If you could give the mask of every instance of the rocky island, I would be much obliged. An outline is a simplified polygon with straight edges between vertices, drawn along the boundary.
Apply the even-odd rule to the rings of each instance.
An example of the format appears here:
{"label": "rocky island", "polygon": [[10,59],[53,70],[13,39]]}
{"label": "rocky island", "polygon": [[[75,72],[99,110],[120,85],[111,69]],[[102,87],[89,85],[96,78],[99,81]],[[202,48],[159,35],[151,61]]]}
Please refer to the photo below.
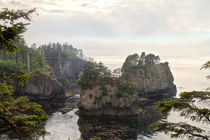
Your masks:
{"label": "rocky island", "polygon": [[106,67],[102,63],[90,62],[86,62],[82,75],[79,80],[78,78],[77,84],[80,86],[81,90],[79,105],[79,115],[92,115],[96,116],[103,115],[123,116],[128,115],[134,115],[138,114],[139,110],[138,103],[141,102],[140,98],[154,98],[161,95],[166,93],[174,95],[176,92],[176,87],[173,83],[174,79],[167,62],[161,64],[159,56],[151,54],[146,55],[144,52],[139,56],[138,54],[129,55],[126,60],[121,69],[117,69],[112,72]]}

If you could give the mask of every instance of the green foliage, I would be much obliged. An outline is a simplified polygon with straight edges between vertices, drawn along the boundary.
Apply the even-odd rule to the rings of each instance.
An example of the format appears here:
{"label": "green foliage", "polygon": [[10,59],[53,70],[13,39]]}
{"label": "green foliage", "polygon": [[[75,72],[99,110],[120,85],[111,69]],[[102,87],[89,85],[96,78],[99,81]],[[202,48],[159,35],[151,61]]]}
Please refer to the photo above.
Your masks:
{"label": "green foliage", "polygon": [[[194,103],[195,99],[197,99],[201,101],[209,101],[210,97],[210,92],[198,91],[193,91],[191,92],[184,92],[180,94],[180,98],[174,98],[168,101],[158,103],[157,107],[160,108],[160,112],[165,114],[171,110],[178,111],[180,112],[180,116],[190,119],[193,121],[196,121],[205,123],[209,124],[210,122],[210,109],[208,108],[201,108],[197,107]],[[150,127],[150,129],[154,132],[165,132],[165,134],[170,134],[171,137],[181,137],[185,136],[189,139],[204,139],[208,140],[209,136],[204,135],[205,130],[203,130],[200,128],[181,122],[176,123],[166,122],[156,122],[158,123],[153,123]],[[204,63],[205,68],[206,68],[210,67],[207,65],[208,61],[205,65]]]}
{"label": "green foliage", "polygon": [[149,65],[153,65],[157,63],[159,63],[160,59],[159,56],[155,56],[154,54],[150,54],[146,55],[143,51],[140,57],[138,54],[129,55],[126,59],[121,69],[123,73],[129,72],[130,73],[135,73],[137,69],[139,69]]}
{"label": "green foliage", "polygon": [[46,45],[42,45],[39,47],[39,51],[40,50],[44,51],[44,54],[46,58],[48,64],[53,67],[55,64],[60,62],[61,58],[76,59],[83,59],[84,57],[83,53],[81,49],[77,49],[73,47],[73,46],[66,43],[62,44],[58,43],[50,43]]}
{"label": "green foliage", "polygon": [[31,77],[27,74],[17,75],[15,74],[3,72],[4,73],[0,73],[0,81],[6,81],[10,84],[11,84],[15,82],[21,85],[22,86],[26,83],[24,82],[28,82],[26,81]]}
{"label": "green foliage", "polygon": [[[120,76],[121,77],[117,77],[114,75],[112,75],[111,71],[101,63],[98,64],[94,62],[86,62],[85,66],[84,67],[82,76],[77,80],[77,84],[84,90],[91,89],[97,86],[100,86],[100,90],[102,91],[103,96],[107,96],[109,91],[108,90],[106,86],[107,85],[114,85],[118,87],[117,94],[120,97],[126,97],[133,94],[136,94],[136,92],[138,88],[138,84],[133,82],[131,82],[124,77]],[[100,99],[96,99],[98,103],[99,100]]]}
{"label": "green foliage", "polygon": [[24,72],[26,66],[21,62],[16,63],[16,62],[12,60],[8,60],[4,61],[5,60],[0,60],[0,70],[4,71],[17,72]]}
{"label": "green foliage", "polygon": [[114,80],[113,79],[111,76],[111,71],[101,63],[98,64],[94,62],[86,62],[86,63],[83,69],[83,73],[81,77],[77,80],[77,84],[81,87],[81,89],[85,90],[87,89],[91,89],[98,85],[101,86],[102,91],[103,89],[104,94],[106,94],[107,89],[104,89],[107,87],[103,87],[106,83],[109,83]]}
{"label": "green foliage", "polygon": [[48,72],[42,71],[41,69],[37,69],[33,71],[32,70],[31,75],[36,75],[45,76],[49,76],[51,74],[51,70],[50,72],[46,71]]}
{"label": "green foliage", "polygon": [[190,101],[191,101],[196,98],[196,99],[205,100],[209,99],[210,93],[210,92],[197,91],[193,91],[191,92],[182,92],[179,96],[182,98],[180,99],[184,99]]}
{"label": "green foliage", "polygon": [[22,19],[30,21],[30,15],[35,12],[35,9],[28,10],[10,10],[6,8],[4,8],[3,11],[0,11],[0,22],[1,20],[0,29],[0,50],[2,50],[6,53],[12,54],[19,50],[19,49],[16,45],[11,42],[11,40],[13,40],[16,38],[20,38],[21,34],[25,32],[26,30],[25,25],[29,24],[27,23],[20,22],[21,20]]}
{"label": "green foliage", "polygon": [[100,85],[100,90],[102,90],[102,94],[105,96],[108,95],[108,91],[107,87],[103,84],[104,85]]}
{"label": "green foliage", "polygon": [[1,125],[0,131],[8,134],[10,137],[23,140],[28,139],[33,139],[33,136],[40,135],[45,135],[47,134],[46,130],[42,126],[44,121],[46,121],[47,117],[46,113],[42,110],[40,105],[30,102],[27,97],[20,97],[16,99],[13,98],[13,94],[14,90],[12,84],[12,83],[16,82],[22,85],[28,80],[29,76],[28,74],[19,75],[24,68],[24,61],[16,61],[12,54],[14,54],[20,50],[17,45],[12,42],[16,39],[19,39],[21,34],[26,30],[25,25],[28,24],[21,22],[16,22],[24,19],[30,21],[30,15],[36,10],[34,9],[28,11],[22,10],[16,10],[18,11],[5,9],[2,11],[0,11],[0,44],[1,58],[5,61],[0,61],[1,66],[0,77],[0,81],[5,81],[2,83],[0,83],[0,127]]}
{"label": "green foliage", "polygon": [[100,97],[96,96],[95,98],[95,102],[99,104],[102,103],[102,97]]}
{"label": "green foliage", "polygon": [[178,111],[182,112],[180,114],[180,115],[190,119],[194,121],[199,121],[210,122],[210,110],[207,108],[199,108],[194,105],[193,104],[195,98],[199,99],[204,100],[210,99],[210,92],[198,92],[195,91],[191,92],[184,92],[180,94],[180,98],[176,98],[170,101],[160,102],[158,103],[157,107],[160,108],[161,113],[166,113],[171,110]]}
{"label": "green foliage", "polygon": [[[29,139],[33,138],[31,136],[35,134],[38,135],[44,135],[48,133],[43,129],[39,127],[43,126],[42,125],[42,122],[47,120],[47,116],[43,110],[42,111],[41,106],[35,103],[31,103],[28,99],[27,97],[20,97],[16,99],[15,99],[11,96],[13,91],[11,86],[5,85],[7,86],[0,84],[1,88],[4,87],[3,91],[1,90],[0,97],[1,97],[2,101],[0,104],[0,122],[1,126],[3,126],[0,130],[7,133],[10,137],[22,139]],[[8,94],[4,95],[6,94],[4,93],[10,93]],[[6,91],[5,87],[7,87]]]}
{"label": "green foliage", "polygon": [[101,138],[97,137],[93,137],[95,138],[90,138],[90,140],[101,140]]}
{"label": "green foliage", "polygon": [[[28,74],[28,70],[33,73],[38,71],[42,71],[44,73],[48,75],[52,72],[52,70],[51,66],[49,66],[44,55],[44,53],[41,49],[41,51],[38,49],[34,47],[29,48],[26,44],[24,39],[20,38],[21,39],[17,39],[13,40],[13,43],[18,46],[19,50],[19,51],[14,54],[15,55],[5,54],[4,51],[0,51],[0,70],[16,72],[20,72],[24,73],[27,72]],[[29,60],[29,64],[28,66],[28,62]],[[29,59],[28,57],[29,54]]]}
{"label": "green foliage", "polygon": [[[203,65],[201,69],[210,69],[210,61],[208,61],[204,64]],[[208,75],[207,78],[210,79],[210,75]]]}
{"label": "green foliage", "polygon": [[210,68],[210,61],[208,61],[204,64],[203,65],[201,69],[206,69]]}
{"label": "green foliage", "polygon": [[171,134],[169,135],[173,138],[182,137],[188,137],[189,140],[191,140],[195,138],[196,136],[196,138],[208,140],[208,137],[202,134],[205,132],[205,131],[201,129],[194,126],[189,125],[185,123],[179,122],[181,123],[169,123],[155,122],[157,123],[153,123],[150,127],[150,129],[154,132],[164,132],[166,134]]}
{"label": "green foliage", "polygon": [[138,84],[133,82],[131,82],[124,80],[120,79],[117,85],[118,89],[117,93],[119,96],[126,97],[130,95],[135,94],[138,88]]}
{"label": "green foliage", "polygon": [[134,55],[129,55],[126,59],[123,65],[121,70],[123,71],[121,72],[131,72],[135,71],[135,70],[137,67],[139,59],[139,55],[137,54],[132,54]]}

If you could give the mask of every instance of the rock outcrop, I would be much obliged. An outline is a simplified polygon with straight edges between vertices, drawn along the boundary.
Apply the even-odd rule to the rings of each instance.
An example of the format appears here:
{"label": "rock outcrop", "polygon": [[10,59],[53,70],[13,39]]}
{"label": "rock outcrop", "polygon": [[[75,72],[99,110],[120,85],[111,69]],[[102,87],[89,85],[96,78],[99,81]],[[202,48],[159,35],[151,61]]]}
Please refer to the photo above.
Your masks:
{"label": "rock outcrop", "polygon": [[176,93],[176,87],[173,82],[174,82],[174,78],[171,72],[167,62],[163,63],[160,63],[152,65],[149,65],[142,68],[137,69],[135,73],[132,74],[132,76],[131,80],[137,83],[139,88],[138,89],[139,97],[143,97],[150,98],[160,96],[161,94],[165,94],[167,93],[173,95],[177,94]]}
{"label": "rock outcrop", "polygon": [[107,90],[108,88],[108,93],[105,95],[103,95],[103,91],[101,90],[100,86],[98,86],[92,89],[84,90],[81,91],[79,104],[78,104],[80,108],[79,114],[82,115],[94,115],[92,116],[105,115],[121,116],[130,115],[136,115],[137,109],[136,103],[137,101],[137,94],[135,94],[135,93],[125,97],[122,97],[117,94],[116,93],[118,88],[116,86],[106,85]]}
{"label": "rock outcrop", "polygon": [[173,82],[174,82],[174,78],[171,72],[169,67],[168,62],[162,63],[160,60],[159,56],[154,56],[156,55],[150,54],[146,55],[143,51],[140,56],[137,54],[129,55],[126,59],[122,67],[122,74],[125,78],[123,79],[126,79],[130,81],[135,82],[138,84],[138,89],[139,97],[141,97],[152,98],[156,96],[161,96],[159,95],[167,93],[171,94],[175,95],[176,93],[176,87]]}
{"label": "rock outcrop", "polygon": [[72,59],[68,58],[60,58],[62,59],[53,66],[53,71],[56,79],[60,82],[61,82],[64,87],[65,91],[70,91],[74,90],[78,88],[76,84],[76,81],[79,77],[79,75],[82,71],[84,63],[84,60],[77,58]]}
{"label": "rock outcrop", "polygon": [[16,87],[16,95],[19,96],[27,96],[31,99],[40,100],[61,100],[65,99],[65,93],[61,83],[60,83],[52,76],[47,76],[35,74],[36,75],[32,75],[28,81],[28,83],[23,87]]}

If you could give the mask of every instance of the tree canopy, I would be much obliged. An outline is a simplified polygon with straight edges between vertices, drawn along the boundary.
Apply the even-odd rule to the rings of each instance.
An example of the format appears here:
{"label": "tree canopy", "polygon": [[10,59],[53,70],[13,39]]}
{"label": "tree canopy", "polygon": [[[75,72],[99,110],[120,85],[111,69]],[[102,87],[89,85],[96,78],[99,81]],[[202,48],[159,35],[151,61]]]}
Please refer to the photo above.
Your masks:
{"label": "tree canopy", "polygon": [[84,55],[82,50],[80,49],[75,48],[71,45],[67,43],[62,44],[60,43],[47,43],[49,44],[41,45],[39,48],[40,52],[41,50],[43,51],[48,64],[52,67],[57,63],[60,62],[61,58],[78,59],[84,59]]}
{"label": "tree canopy", "polygon": [[0,70],[8,71],[17,73],[18,72],[32,74],[36,73],[48,75],[52,72],[52,69],[50,65],[49,66],[45,57],[44,51],[39,48],[36,48],[33,44],[32,47],[28,47],[28,46],[23,38],[19,38],[21,39],[16,39],[11,42],[19,48],[19,51],[16,52],[12,55],[3,53],[5,52],[1,50],[0,53]]}
{"label": "tree canopy", "polygon": [[135,71],[135,70],[149,65],[153,65],[157,63],[159,63],[160,59],[159,56],[154,56],[156,55],[149,53],[151,54],[146,55],[145,51],[144,53],[143,51],[140,56],[137,54],[129,55],[126,59],[121,69],[123,73],[124,72],[131,72]]}

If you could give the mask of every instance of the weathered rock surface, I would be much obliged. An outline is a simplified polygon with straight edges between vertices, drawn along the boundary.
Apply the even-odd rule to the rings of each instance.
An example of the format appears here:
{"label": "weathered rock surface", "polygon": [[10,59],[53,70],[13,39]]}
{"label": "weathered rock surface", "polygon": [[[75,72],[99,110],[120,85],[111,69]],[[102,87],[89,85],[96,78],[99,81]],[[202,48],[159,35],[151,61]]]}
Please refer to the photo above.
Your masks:
{"label": "weathered rock surface", "polygon": [[109,91],[107,95],[103,95],[103,93],[99,86],[95,87],[96,88],[81,91],[80,98],[80,100],[78,104],[80,108],[79,114],[82,115],[91,115],[95,116],[100,115],[113,115],[120,116],[131,115],[135,115],[137,110],[136,101],[137,103],[137,94],[133,94],[128,96],[129,97],[118,97],[120,96],[116,94],[117,88],[116,86],[106,85],[106,87],[108,90]]}
{"label": "weathered rock surface", "polygon": [[28,81],[28,83],[23,87],[17,87],[16,90],[16,95],[19,96],[27,96],[31,99],[39,100],[41,99],[56,100],[60,100],[65,99],[65,93],[61,83],[60,83],[52,76],[34,75],[32,75]]}
{"label": "weathered rock surface", "polygon": [[76,81],[79,77],[79,75],[82,71],[84,63],[84,60],[76,58],[72,59],[68,58],[61,58],[61,60],[53,66],[53,71],[56,79],[63,84],[65,91],[71,91],[78,88],[76,84]]}
{"label": "weathered rock surface", "polygon": [[147,97],[147,98],[159,96],[162,94],[167,93],[176,95],[176,87],[173,82],[174,82],[174,78],[171,72],[167,62],[164,63],[162,63],[146,66],[145,68],[139,69],[133,74],[132,81],[138,83],[139,87],[138,92],[140,97]]}

